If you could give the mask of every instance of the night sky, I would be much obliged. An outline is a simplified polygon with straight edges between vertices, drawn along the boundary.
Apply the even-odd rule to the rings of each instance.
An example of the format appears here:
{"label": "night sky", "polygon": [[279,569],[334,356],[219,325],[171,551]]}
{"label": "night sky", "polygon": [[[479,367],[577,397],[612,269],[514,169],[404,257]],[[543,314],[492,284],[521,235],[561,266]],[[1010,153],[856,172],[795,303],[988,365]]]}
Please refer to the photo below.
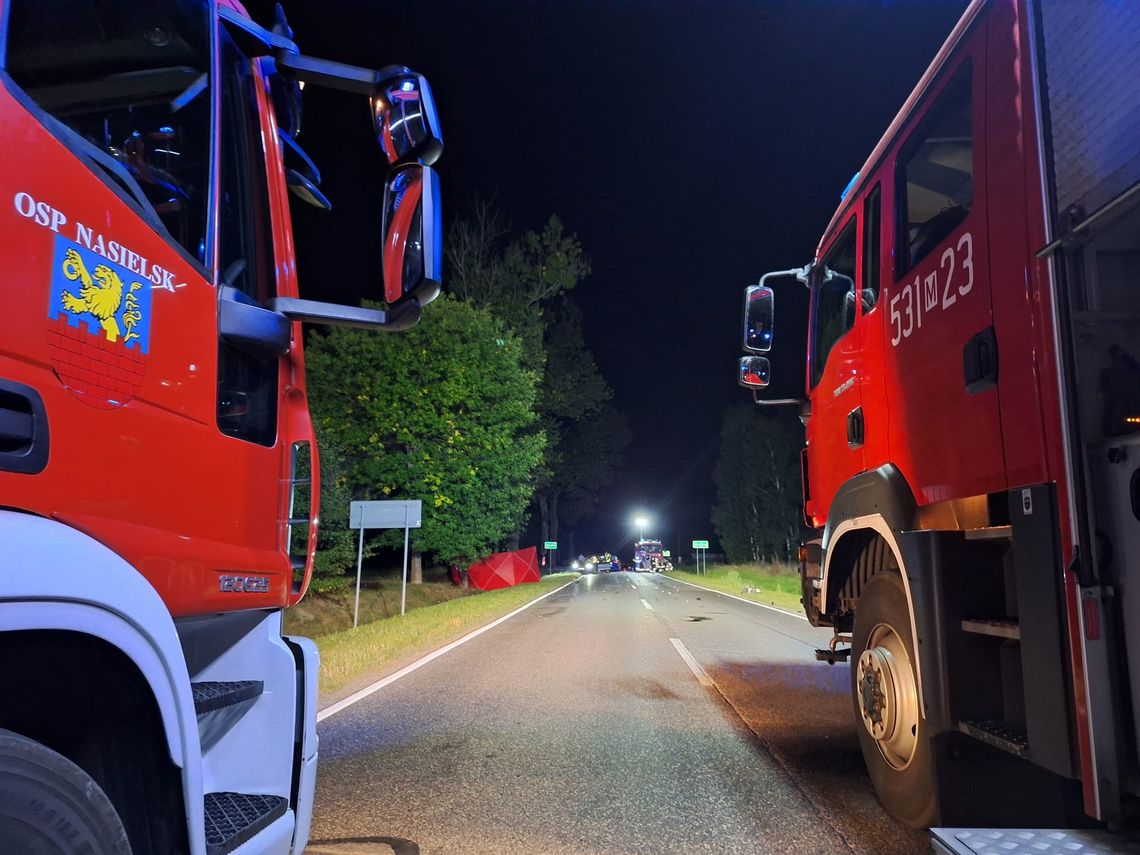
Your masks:
{"label": "night sky", "polygon": [[[284,4],[298,44],[305,54],[375,67],[399,62],[427,75],[435,91],[447,146],[439,163],[446,221],[469,212],[474,197],[493,198],[517,230],[539,229],[553,212],[576,234],[592,260],[593,274],[571,294],[585,316],[585,337],[632,428],[634,442],[596,517],[577,526],[578,551],[630,550],[633,510],[645,510],[654,521],[646,532],[675,549],[695,538],[715,538],[708,513],[715,496],[711,475],[725,406],[751,396],[736,384],[742,291],[766,271],[808,263],[845,185],[866,158],[966,6],[966,0],[684,2],[595,0],[571,2],[295,0]],[[381,289],[360,253],[343,247],[377,245],[383,172],[363,98],[307,90],[302,142],[321,169],[333,213],[295,211],[303,295],[373,296]],[[778,294],[774,380],[786,394],[802,392],[803,291]],[[270,3],[247,4],[258,22],[268,23]]]}

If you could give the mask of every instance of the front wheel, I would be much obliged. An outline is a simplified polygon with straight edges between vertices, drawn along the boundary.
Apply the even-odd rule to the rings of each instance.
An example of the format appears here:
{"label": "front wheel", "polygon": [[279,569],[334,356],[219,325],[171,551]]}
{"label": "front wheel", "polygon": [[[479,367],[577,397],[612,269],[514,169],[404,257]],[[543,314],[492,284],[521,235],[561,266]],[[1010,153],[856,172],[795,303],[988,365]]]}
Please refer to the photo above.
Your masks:
{"label": "front wheel", "polygon": [[855,618],[852,646],[852,695],[860,747],[877,794],[887,811],[908,826],[919,828],[931,825],[935,819],[935,792],[930,740],[925,719],[921,716],[915,650],[906,596],[899,572],[892,570],[875,574],[861,593]]}
{"label": "front wheel", "polygon": [[121,821],[107,796],[94,780],[68,759],[37,742],[10,731],[0,729],[0,853],[34,853],[38,855],[130,855],[131,848]]}

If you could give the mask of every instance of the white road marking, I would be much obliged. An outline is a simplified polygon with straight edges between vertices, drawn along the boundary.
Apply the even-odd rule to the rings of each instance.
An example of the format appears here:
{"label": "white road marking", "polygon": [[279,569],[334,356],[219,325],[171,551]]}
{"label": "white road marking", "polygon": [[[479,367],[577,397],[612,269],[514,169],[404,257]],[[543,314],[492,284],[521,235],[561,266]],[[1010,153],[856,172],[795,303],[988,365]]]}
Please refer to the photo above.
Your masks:
{"label": "white road marking", "polygon": [[667,577],[673,581],[677,582],[734,599],[747,604],[767,609],[778,613],[805,621],[807,621],[806,615],[791,611],[767,604],[760,603],[730,594],[673,577]]}
{"label": "white road marking", "polygon": [[647,610],[653,610],[653,608],[645,599],[641,599],[641,601],[644,606]]}
{"label": "white road marking", "polygon": [[702,686],[711,687],[714,685],[712,680],[683,644],[678,638],[669,638],[670,641],[686,664]]}
{"label": "white road marking", "polygon": [[350,696],[317,712],[317,723],[341,711],[381,689],[500,624],[546,598],[564,589],[579,580],[575,579],[529,602],[509,613],[428,654],[396,672],[372,684]]}

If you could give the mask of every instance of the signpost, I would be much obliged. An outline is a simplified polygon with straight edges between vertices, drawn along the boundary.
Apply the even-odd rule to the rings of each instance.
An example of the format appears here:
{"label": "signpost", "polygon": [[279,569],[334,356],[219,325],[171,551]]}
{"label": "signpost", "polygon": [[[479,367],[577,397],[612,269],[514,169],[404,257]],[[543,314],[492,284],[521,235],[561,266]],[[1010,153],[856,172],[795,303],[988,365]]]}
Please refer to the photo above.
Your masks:
{"label": "signpost", "polygon": [[547,562],[550,572],[553,572],[555,568],[554,561],[554,553],[556,552],[558,545],[556,541],[544,541],[544,548],[547,552]]}
{"label": "signpost", "polygon": [[706,540],[692,540],[692,547],[696,550],[697,566],[697,573],[701,574],[702,554],[704,552],[704,571],[707,575],[707,551],[710,543]]}
{"label": "signpost", "polygon": [[408,561],[409,529],[422,527],[422,500],[392,500],[390,501],[354,501],[350,503],[350,513],[349,528],[360,530],[354,614],[354,629],[358,624],[363,542],[365,529],[381,529],[404,528],[403,576],[401,602],[401,615],[405,614]]}

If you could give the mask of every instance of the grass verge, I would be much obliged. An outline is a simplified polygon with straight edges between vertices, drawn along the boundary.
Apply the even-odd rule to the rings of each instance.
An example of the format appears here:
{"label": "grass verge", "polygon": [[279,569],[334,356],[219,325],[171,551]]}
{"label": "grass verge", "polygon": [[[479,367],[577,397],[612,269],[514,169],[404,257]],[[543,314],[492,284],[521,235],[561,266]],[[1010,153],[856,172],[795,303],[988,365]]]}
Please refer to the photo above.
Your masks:
{"label": "grass verge", "polygon": [[540,582],[467,596],[374,622],[316,639],[321,655],[320,684],[320,706],[326,706],[396,669],[573,580],[579,574],[556,574],[542,578]]}
{"label": "grass verge", "polygon": [[665,575],[759,603],[777,607],[798,614],[802,614],[800,578],[794,565],[772,563],[760,565],[715,565],[710,567],[707,574],[698,574],[685,570],[674,570]]}
{"label": "grass verge", "polygon": [[[299,605],[285,611],[285,630],[287,634],[295,634],[316,639],[352,628],[355,603],[355,584],[353,578],[336,579],[334,584],[324,583],[319,587],[314,584]],[[402,580],[399,574],[366,575],[361,586],[359,620],[361,625],[398,616],[400,612]],[[464,589],[451,583],[444,574],[425,570],[423,584],[407,585],[407,612],[449,601],[480,594],[475,588]]]}

